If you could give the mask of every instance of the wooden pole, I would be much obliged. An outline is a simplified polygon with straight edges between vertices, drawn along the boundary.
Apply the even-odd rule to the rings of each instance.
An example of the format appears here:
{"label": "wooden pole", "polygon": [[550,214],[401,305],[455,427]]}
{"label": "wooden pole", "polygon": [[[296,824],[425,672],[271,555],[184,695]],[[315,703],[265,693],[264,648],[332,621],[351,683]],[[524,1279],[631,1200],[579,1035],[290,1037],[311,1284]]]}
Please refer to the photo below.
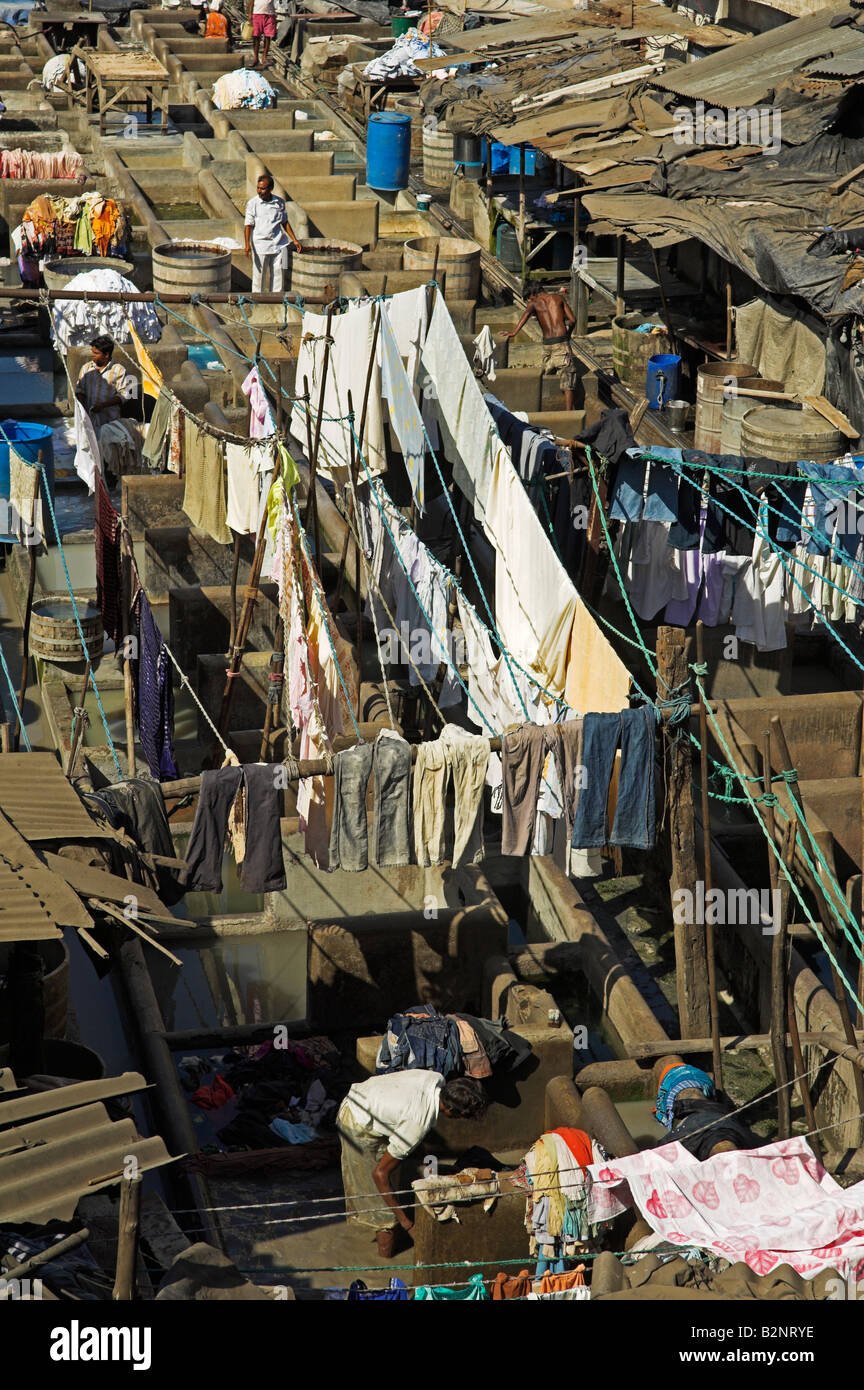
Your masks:
{"label": "wooden pole", "polygon": [[[355,439],[352,434],[350,453],[350,464],[352,483],[352,511],[354,520],[355,540],[355,572],[354,576],[357,674],[357,717],[359,722],[361,714],[362,698],[361,694],[363,662],[362,657],[362,589],[360,573],[361,565],[361,524],[357,493],[359,466]],[[381,310],[379,305],[379,312],[376,323],[366,383],[366,394],[368,393]],[[366,395],[364,394],[363,418],[359,439],[363,438],[362,430],[365,426]],[[349,390],[348,395],[349,415],[353,415],[353,397]]]}
{"label": "wooden pole", "polygon": [[[668,762],[668,800],[671,859],[670,888],[675,903],[678,890],[684,890],[692,896],[698,877],[692,792],[692,748],[685,729],[679,726],[670,731],[667,718],[664,722],[664,737]],[[681,1037],[703,1036],[711,1031],[711,1014],[708,985],[708,965],[704,924],[677,920],[674,924],[677,999]],[[658,696],[671,700],[673,691],[683,693],[689,687],[684,632],[679,628],[660,626],[657,637]]]}
{"label": "wooden pole", "polygon": [[231,627],[228,647],[230,652],[235,644],[237,628],[237,586],[239,570],[240,550],[241,539],[239,533],[233,533],[233,558],[230,590],[231,618]]}
{"label": "wooden pole", "polygon": [[82,712],[75,715],[70,754],[66,770],[67,779],[72,777],[87,717],[84,711],[85,700],[90,680],[91,664],[88,659],[85,667],[79,699],[78,707]]}
{"label": "wooden pole", "polygon": [[137,1173],[134,1177],[124,1178],[121,1185],[119,1223],[119,1235],[114,1286],[112,1294],[113,1301],[130,1301],[134,1299],[136,1287],[136,1267],[138,1244],[138,1231],[142,1177]]}
{"label": "wooden pole", "polygon": [[[770,1028],[775,1079],[777,1087],[778,1139],[788,1138],[791,1133],[791,1100],[788,1082],[788,1069],[784,1041],[786,1030],[784,1020],[785,998],[785,908],[774,917],[771,957],[770,1005]],[[766,728],[763,735],[762,752],[763,792],[771,795],[772,787],[770,743],[770,731]],[[772,892],[772,902],[776,902],[778,875],[774,854],[769,850],[769,875]],[[773,806],[768,802],[765,807],[766,826],[773,844],[775,836],[775,819]],[[790,851],[793,857],[795,843],[793,837]],[[784,837],[784,863],[786,851],[786,842]]]}
{"label": "wooden pole", "polygon": [[[571,267],[571,306],[575,315],[574,336],[579,337],[586,335],[588,318],[588,297],[587,286],[579,273],[581,249],[580,236],[581,197],[577,194],[573,200],[573,261]],[[580,177],[577,173],[575,176],[578,182]]]}
{"label": "wooden pole", "polygon": [[12,751],[12,727],[10,723],[5,721],[0,724],[0,752],[4,753],[8,753]]}
{"label": "wooden pole", "polygon": [[[818,1128],[807,1075],[795,1005],[794,990],[788,967],[788,905],[791,894],[789,882],[785,875],[781,889],[781,911],[780,918],[783,941],[783,963],[785,982],[786,1010],[786,1021],[794,1066],[811,1144],[818,1156],[821,1152],[821,1141],[812,1132]],[[783,862],[790,874],[793,869],[798,828],[798,817],[793,815],[788,825],[783,847]]]}
{"label": "wooden pole", "polygon": [[270,761],[270,732],[275,727],[279,728],[277,720],[280,710],[284,676],[284,624],[280,615],[274,636],[274,646],[270,661],[270,669],[268,673],[267,704],[259,754],[259,762]]}
{"label": "wooden pole", "polygon": [[[317,501],[315,487],[317,464],[323,420],[326,388],[329,370],[331,351],[331,331],[333,308],[332,303],[327,310],[325,336],[325,347],[319,397],[319,406],[317,414],[311,455],[309,460],[310,472],[310,490],[304,523],[304,527],[308,530],[310,514],[316,517],[316,564],[320,567],[321,562],[319,538],[317,534]],[[304,388],[308,391],[308,381],[304,376]]]}
{"label": "wooden pole", "polygon": [[625,294],[625,238],[620,234],[617,238],[616,257],[616,318],[624,314],[626,305]]}
{"label": "wooden pole", "polygon": [[[16,718],[14,737],[14,749],[18,751],[21,729],[21,717],[25,703],[29,669],[29,638],[36,577],[36,560],[37,544],[32,534],[29,549],[29,565],[28,584],[22,638],[22,671],[18,702],[19,714]],[[42,473],[43,451],[38,450],[32,504],[33,521],[35,526],[36,507],[40,496]]]}
{"label": "wooden pole", "polygon": [[672,328],[668,304],[666,297],[656,248],[649,242],[649,247],[652,257],[655,274],[657,280],[666,329],[670,336]]}
{"label": "wooden pole", "polygon": [[125,515],[123,519],[121,562],[122,596],[121,629],[123,643],[122,660],[124,683],[124,701],[128,776],[133,779],[136,774],[136,763],[134,729],[132,659],[128,649],[128,638],[131,632],[132,574],[132,558]]}
{"label": "wooden pole", "polygon": [[726,358],[731,361],[732,357],[733,327],[733,306],[732,302],[733,296],[731,272],[731,265],[726,261],[725,295],[726,303]]}
{"label": "wooden pole", "polygon": [[[841,1019],[846,1044],[855,1045],[855,1036],[844,985],[835,966],[830,963],[836,1002]],[[793,764],[780,717],[775,715],[770,721],[771,731],[775,738],[780,753],[781,767],[785,770],[793,770]],[[813,884],[818,912],[826,935],[834,945],[836,938],[829,908],[817,877]],[[853,1074],[859,1111],[864,1114],[864,1075],[856,1068]],[[790,796],[795,803],[802,819],[804,815],[802,798],[796,777],[788,782]]]}
{"label": "wooden pole", "polygon": [[[703,829],[704,880],[706,900],[713,887],[713,874],[711,848],[710,806],[708,788],[708,748],[707,719],[704,701],[699,701],[701,811]],[[706,915],[705,940],[708,970],[709,999],[711,1018],[712,1052],[715,1088],[722,1088],[722,1060],[720,1044],[719,1007],[716,977],[716,949],[713,922],[709,922]],[[700,666],[704,665],[704,636],[703,623],[699,619],[696,630],[697,650],[697,660]]]}
{"label": "wooden pole", "polygon": [[519,242],[521,263],[520,284],[522,293],[524,294],[527,273],[526,266],[526,204],[525,181],[525,148],[524,143],[520,143],[519,170]]}

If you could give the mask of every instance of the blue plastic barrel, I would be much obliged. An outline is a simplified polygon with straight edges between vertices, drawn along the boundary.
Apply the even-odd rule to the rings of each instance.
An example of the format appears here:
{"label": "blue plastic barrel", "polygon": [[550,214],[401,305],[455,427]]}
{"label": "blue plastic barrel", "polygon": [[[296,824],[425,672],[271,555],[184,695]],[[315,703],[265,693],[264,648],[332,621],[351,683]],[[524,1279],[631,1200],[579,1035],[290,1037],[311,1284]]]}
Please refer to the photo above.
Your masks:
{"label": "blue plastic barrel", "polygon": [[509,172],[510,150],[510,146],[494,140],[491,144],[491,171],[492,175]]}
{"label": "blue plastic barrel", "polygon": [[411,118],[410,114],[385,111],[371,115],[367,126],[366,179],[368,187],[385,191],[396,191],[408,186],[410,172]]}
{"label": "blue plastic barrel", "polygon": [[[10,463],[9,459],[10,443],[18,455],[28,463],[35,465],[41,450],[43,467],[42,492],[43,530],[46,543],[55,543],[54,530],[45,492],[46,479],[52,502],[55,497],[54,462],[53,451],[53,433],[50,427],[40,424],[9,420],[0,421],[0,525],[8,524],[6,507],[9,501],[10,483]],[[7,542],[17,538],[5,533],[0,539]]]}
{"label": "blue plastic barrel", "polygon": [[647,364],[645,393],[651,409],[661,409],[667,402],[679,398],[681,357],[673,354],[657,354],[650,357]]}

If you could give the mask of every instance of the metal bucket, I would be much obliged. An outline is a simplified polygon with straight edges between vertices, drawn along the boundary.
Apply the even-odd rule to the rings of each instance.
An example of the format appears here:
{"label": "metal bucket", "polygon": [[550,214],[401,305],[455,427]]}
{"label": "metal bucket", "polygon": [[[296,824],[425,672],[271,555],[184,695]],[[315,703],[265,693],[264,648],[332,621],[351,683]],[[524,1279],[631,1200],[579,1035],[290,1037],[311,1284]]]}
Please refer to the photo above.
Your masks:
{"label": "metal bucket", "polygon": [[[65,593],[54,593],[37,600],[33,603],[30,636],[30,651],[34,655],[59,664],[84,662],[85,658],[73,612],[71,601]],[[78,600],[77,606],[82,630],[91,662],[95,662],[102,654],[104,637],[101,612]]]}
{"label": "metal bucket", "polygon": [[338,296],[340,275],[356,269],[362,264],[362,247],[355,244],[326,239],[308,239],[301,242],[301,251],[292,251],[289,262],[290,288],[292,292],[303,296],[310,303],[328,303]]}
{"label": "metal bucket", "polygon": [[669,400],[663,408],[661,413],[666,423],[674,430],[682,430],[685,426],[690,408],[690,403],[685,400]]}

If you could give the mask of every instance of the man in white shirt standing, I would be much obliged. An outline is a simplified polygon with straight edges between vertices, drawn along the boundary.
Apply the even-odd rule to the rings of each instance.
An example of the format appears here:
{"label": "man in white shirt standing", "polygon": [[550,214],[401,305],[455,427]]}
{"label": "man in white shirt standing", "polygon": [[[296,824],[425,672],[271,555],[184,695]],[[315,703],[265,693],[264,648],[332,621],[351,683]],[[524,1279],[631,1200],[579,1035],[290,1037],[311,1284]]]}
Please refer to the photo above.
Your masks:
{"label": "man in white shirt standing", "polygon": [[282,292],[284,279],[283,272],[285,252],[289,242],[299,251],[302,247],[287,221],[285,201],[273,194],[273,178],[268,172],[258,178],[256,195],[247,204],[245,214],[245,250],[247,256],[251,255],[253,263],[252,292]]}
{"label": "man in white shirt standing", "polygon": [[253,67],[257,67],[259,60],[259,45],[262,38],[264,42],[261,66],[267,66],[270,41],[276,36],[276,15],[275,0],[249,0],[249,18],[251,22],[253,31]]}
{"label": "man in white shirt standing", "polygon": [[[376,1230],[379,1256],[389,1259],[395,1252],[396,1223],[410,1235],[413,1231],[412,1220],[393,1192],[390,1179],[399,1172],[401,1161],[413,1151],[436,1125],[439,1114],[479,1121],[485,1113],[488,1099],[479,1082],[471,1077],[458,1077],[445,1081],[439,1073],[422,1069],[410,1069],[374,1076],[351,1087],[338,1112],[336,1124],[341,1140],[342,1176],[349,1219]],[[376,1201],[370,1181],[381,1195],[383,1201]]]}

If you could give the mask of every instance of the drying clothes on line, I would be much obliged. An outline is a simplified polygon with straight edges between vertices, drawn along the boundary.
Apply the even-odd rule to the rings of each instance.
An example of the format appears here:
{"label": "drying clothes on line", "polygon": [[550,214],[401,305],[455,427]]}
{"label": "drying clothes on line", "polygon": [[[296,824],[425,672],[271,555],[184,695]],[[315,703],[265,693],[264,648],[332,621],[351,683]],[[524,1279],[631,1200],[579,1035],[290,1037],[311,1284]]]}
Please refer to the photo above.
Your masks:
{"label": "drying clothes on line", "polygon": [[609,518],[613,520],[632,521],[646,520],[672,523],[678,520],[679,476],[663,458],[680,463],[683,451],[675,449],[664,450],[652,449],[649,461],[641,450],[631,449],[620,459],[614,481],[609,492]]}
{"label": "drying clothes on line", "polygon": [[102,425],[98,432],[99,451],[106,476],[118,477],[129,475],[138,475],[145,471],[143,465],[141,440],[132,421],[121,418]]}
{"label": "drying clothes on line", "polygon": [[[139,776],[102,787],[88,797],[113,828],[122,830],[146,854],[175,858],[176,852],[159,783],[146,776]],[[151,869],[139,858],[131,863],[135,880],[153,887],[165,905],[170,906],[181,900],[185,890],[179,883],[177,870],[161,865]],[[114,872],[126,872],[122,853]],[[200,1079],[190,1089],[196,1089]]]}
{"label": "drying clothes on line", "polygon": [[330,322],[330,349],[326,380],[324,374],[328,326],[327,316],[305,310],[296,369],[296,400],[291,416],[291,432],[302,448],[308,449],[307,407],[299,398],[307,380],[310,394],[309,406],[314,434],[318,412],[323,410],[317,468],[324,478],[337,478],[344,486],[350,474],[352,435],[348,421],[350,393],[355,415],[354,429],[358,436],[364,399],[366,403],[366,417],[362,451],[365,464],[359,463],[359,479],[366,479],[366,469],[374,476],[387,467],[381,369],[377,352],[373,355],[374,326],[379,310],[376,302],[360,302],[352,302],[343,313],[333,315]]}
{"label": "drying clothes on line", "polygon": [[227,474],[227,499],[226,522],[230,529],[240,534],[257,534],[261,513],[261,496],[263,487],[268,485],[273,471],[275,455],[272,444],[244,445],[230,442],[225,444],[225,455]]}
{"label": "drying clothes on line", "polygon": [[414,1301],[489,1301],[490,1296],[485,1287],[483,1274],[478,1274],[471,1275],[466,1287],[454,1288],[443,1286],[420,1286],[415,1288]]}
{"label": "drying clothes on line", "polygon": [[611,464],[617,464],[623,455],[637,446],[629,421],[628,413],[622,409],[608,409],[596,423],[582,431],[577,437],[580,442],[591,446],[592,452],[607,460]]}
{"label": "drying clothes on line", "polygon": [[396,77],[414,77],[422,75],[422,71],[416,67],[415,60],[443,56],[444,51],[430,39],[421,35],[416,28],[411,28],[398,36],[391,49],[368,62],[363,70],[363,75],[368,79],[383,80]]}
{"label": "drying clothes on line", "polygon": [[462,1072],[462,1059],[459,1028],[456,1020],[441,1014],[433,1004],[414,1005],[389,1019],[376,1058],[376,1075],[401,1071],[419,1069],[425,1072],[436,1072],[445,1078]]}
{"label": "drying clothes on line", "polygon": [[142,394],[147,395],[156,400],[161,398],[163,382],[163,375],[156,366],[138,334],[133,323],[130,321],[129,329],[131,339],[141,371],[141,384]]}
{"label": "drying clothes on line", "polygon": [[377,630],[392,631],[388,608],[395,621],[399,660],[409,665],[409,683],[414,686],[435,680],[441,663],[446,663],[447,669],[437,703],[441,710],[459,702],[461,689],[452,659],[452,636],[448,619],[451,575],[407,524],[382,486],[375,482],[370,519],[373,542],[373,555],[370,567],[377,589],[368,595],[367,605]]}
{"label": "drying clothes on line", "polygon": [[526,1297],[526,1301],[590,1301],[590,1289],[585,1282],[584,1273],[584,1265],[580,1265],[577,1269],[567,1273],[551,1274],[545,1273]]}
{"label": "drying clothes on line", "polygon": [[714,1084],[710,1076],[700,1069],[688,1064],[672,1064],[662,1073],[659,1081],[657,1098],[653,1112],[666,1129],[672,1129],[675,1097],[682,1091],[688,1089],[698,1089],[709,1099],[714,1096]]}
{"label": "drying clothes on line", "polygon": [[389,729],[381,729],[373,743],[363,743],[337,754],[334,760],[334,805],[329,848],[329,868],[361,872],[369,863],[366,801],[370,771],[374,778],[374,803],[372,841],[372,862],[381,867],[398,867],[410,864],[410,798],[411,748],[400,735]]}
{"label": "drying clothes on line", "polygon": [[89,416],[79,401],[75,399],[73,404],[76,448],[75,455],[75,471],[87,486],[90,493],[94,491],[96,478],[102,475],[102,466],[96,434]]}
{"label": "drying clothes on line", "polygon": [[164,643],[143,590],[139,589],[133,600],[133,612],[137,606],[138,630],[138,655],[135,686],[135,711],[138,723],[140,740],[151,774],[159,780],[175,779],[178,775],[173,748],[174,720],[174,697],[171,666]]}
{"label": "drying clothes on line", "polygon": [[422,417],[413,393],[412,384],[405,370],[388,313],[382,313],[380,325],[381,381],[382,393],[388,402],[390,423],[402,452],[414,499],[421,515],[425,508],[424,468],[426,444]]}
{"label": "drying clothes on line", "polygon": [[345,1301],[408,1301],[409,1292],[407,1287],[398,1277],[393,1276],[386,1287],[378,1289],[369,1289],[363,1280],[356,1280],[351,1283]]}
{"label": "drying clothes on line", "polygon": [[254,110],[266,109],[274,105],[276,93],[270,84],[258,71],[244,67],[221,75],[213,85],[213,102],[218,110],[233,110],[242,108]]}
{"label": "drying clothes on line", "polygon": [[590,1167],[592,1213],[600,1200],[616,1214],[635,1205],[653,1230],[674,1246],[693,1246],[730,1260],[740,1259],[759,1274],[766,1274],[780,1264],[788,1264],[807,1279],[832,1266],[843,1277],[864,1259],[864,1183],[842,1189],[817,1160],[804,1138],[795,1137],[745,1152],[725,1152],[700,1163],[678,1142]]}
{"label": "drying clothes on line", "polygon": [[158,395],[152,415],[148,425],[144,444],[142,450],[142,458],[152,472],[164,472],[166,467],[166,455],[172,416],[172,398],[166,390],[161,390]]}
{"label": "drying clothes on line", "polygon": [[9,447],[9,484],[8,499],[10,506],[9,522],[10,526],[8,534],[27,547],[40,545],[43,537],[42,510],[39,470],[20,456],[10,442]]}
{"label": "drying clothes on line", "polygon": [[494,382],[496,378],[495,359],[495,343],[490,327],[486,323],[473,341],[474,348],[473,367],[476,375],[485,379],[490,382]]}
{"label": "drying clothes on line", "polygon": [[459,1224],[458,1204],[465,1201],[483,1199],[483,1211],[489,1213],[494,1207],[500,1192],[499,1180],[496,1172],[465,1167],[455,1174],[425,1177],[413,1181],[411,1185],[419,1204],[427,1209],[442,1223],[452,1220]]}
{"label": "drying clothes on line", "polygon": [[475,863],[483,857],[482,796],[489,756],[488,740],[468,733],[455,726],[445,725],[439,740],[419,744],[414,769],[413,797],[415,854],[417,864],[425,868],[442,863],[447,855],[446,830],[446,795],[451,776],[454,788],[453,847],[451,858],[454,867],[464,860]]}
{"label": "drying clothes on line", "polygon": [[121,520],[114,508],[107,489],[101,477],[97,474],[94,522],[96,573],[96,601],[101,613],[103,629],[111,641],[117,646],[121,636],[122,578]]}
{"label": "drying clothes on line", "polygon": [[530,853],[533,843],[541,780],[550,754],[557,764],[558,776],[564,799],[565,822],[570,833],[581,780],[583,721],[577,717],[560,724],[537,725],[529,723],[502,735],[502,780],[503,786],[502,855],[524,855]]}
{"label": "drying clothes on line", "polygon": [[391,325],[400,357],[404,363],[407,376],[413,391],[419,376],[420,354],[427,333],[429,320],[428,298],[425,286],[419,286],[414,289],[400,292],[382,301],[382,308]]}
{"label": "drying clothes on line", "polygon": [[232,535],[226,524],[226,492],[225,451],[222,441],[200,428],[192,417],[186,417],[184,423],[183,453],[185,476],[183,509],[194,526],[204,531],[220,544],[232,542]]}
{"label": "drying clothes on line", "polygon": [[501,438],[510,451],[512,462],[524,482],[531,482],[544,467],[558,464],[558,448],[549,432],[532,427],[524,417],[514,414],[491,394],[487,393],[484,398]]}
{"label": "drying clothes on line", "polygon": [[[613,714],[586,714],[583,725],[583,750],[584,782],[574,809],[572,844],[574,848],[600,848],[606,844],[651,849],[655,840],[655,712],[651,707],[643,706]],[[611,833],[607,829],[607,800],[619,744],[621,756],[615,812]]]}
{"label": "drying clothes on line", "polygon": [[527,1269],[521,1271],[516,1275],[499,1272],[496,1276],[492,1286],[491,1301],[501,1301],[524,1298],[530,1293],[532,1285],[532,1279]]}
{"label": "drying clothes on line", "polygon": [[541,1263],[569,1258],[577,1254],[586,1242],[594,1239],[602,1222],[594,1222],[589,1215],[589,1188],[586,1175],[591,1164],[604,1152],[584,1131],[564,1129],[544,1133],[528,1151],[516,1174],[516,1182],[527,1190],[525,1224],[530,1236],[530,1252],[541,1256]]}
{"label": "drying clothes on line", "polygon": [[[161,337],[161,326],[152,305],[139,302],[128,304],[100,301],[64,300],[56,302],[53,307],[53,328],[56,341],[63,348],[88,344],[96,335],[107,335],[119,343],[130,343],[130,318],[142,342],[155,342]],[[73,277],[66,287],[71,291],[105,291],[138,294],[136,285],[114,270],[102,267]]]}
{"label": "drying clothes on line", "polygon": [[251,439],[260,439],[275,434],[276,428],[269,401],[262,385],[258,368],[255,365],[243,381],[241,389],[249,401],[250,409],[250,422],[249,431]]}
{"label": "drying clothes on line", "polygon": [[57,152],[42,152],[17,149],[0,151],[0,179],[48,180],[79,179],[83,177],[84,168],[82,156],[69,147]]}
{"label": "drying clothes on line", "polygon": [[240,868],[240,882],[245,893],[261,893],[277,891],[286,887],[280,824],[281,792],[277,787],[273,764],[256,763],[242,766],[230,766],[202,773],[198,805],[186,851],[186,882],[188,891],[222,892],[222,863],[230,809],[242,785],[246,799],[246,853]]}

